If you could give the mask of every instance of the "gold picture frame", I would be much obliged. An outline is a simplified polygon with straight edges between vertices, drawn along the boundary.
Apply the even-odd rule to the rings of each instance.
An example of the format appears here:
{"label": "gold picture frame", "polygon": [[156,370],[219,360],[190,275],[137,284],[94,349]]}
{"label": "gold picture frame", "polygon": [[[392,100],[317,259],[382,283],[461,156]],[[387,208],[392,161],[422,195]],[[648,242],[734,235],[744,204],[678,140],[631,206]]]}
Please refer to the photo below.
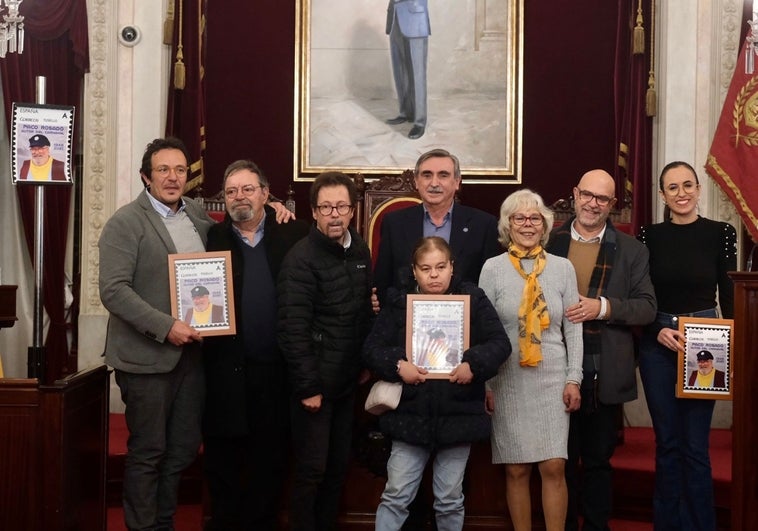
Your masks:
{"label": "gold picture frame", "polygon": [[[310,181],[321,172],[334,170],[361,174],[369,180],[413,168],[419,155],[433,148],[443,147],[460,158],[464,181],[473,184],[519,183],[521,179],[522,129],[523,0],[475,0],[471,2],[436,2],[427,7],[430,26],[426,72],[427,115],[426,134],[414,140],[408,137],[412,123],[388,124],[387,120],[399,114],[389,43],[388,0],[296,0],[294,135],[294,181]],[[427,0],[404,0],[409,3],[426,5]]]}
{"label": "gold picture frame", "polygon": [[[174,318],[183,321],[192,326],[203,336],[232,335],[236,334],[236,325],[233,284],[231,266],[231,251],[219,251],[215,252],[168,254],[171,304],[171,313]],[[195,317],[195,311],[204,313],[202,317]]]}
{"label": "gold picture frame", "polygon": [[460,364],[464,352],[469,348],[470,334],[470,295],[438,295],[408,294],[407,298],[406,333],[406,351],[410,357],[409,361],[415,365],[428,371],[427,378],[447,379],[451,371]]}
{"label": "gold picture frame", "polygon": [[684,351],[679,350],[676,396],[680,398],[731,400],[733,395],[732,381],[733,377],[732,353],[734,338],[734,321],[730,319],[679,317],[679,331],[684,337]]}

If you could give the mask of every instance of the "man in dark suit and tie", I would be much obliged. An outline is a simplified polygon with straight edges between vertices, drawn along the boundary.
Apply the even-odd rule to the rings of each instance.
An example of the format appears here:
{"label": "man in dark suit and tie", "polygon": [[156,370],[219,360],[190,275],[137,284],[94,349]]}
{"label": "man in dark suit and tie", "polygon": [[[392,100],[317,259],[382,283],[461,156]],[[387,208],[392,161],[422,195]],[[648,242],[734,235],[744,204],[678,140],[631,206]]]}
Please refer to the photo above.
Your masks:
{"label": "man in dark suit and tie", "polygon": [[435,149],[421,155],[416,163],[414,181],[423,204],[389,213],[382,220],[380,244],[375,269],[375,283],[380,302],[389,286],[399,286],[410,274],[411,255],[414,244],[424,236],[439,236],[448,241],[453,251],[455,272],[465,280],[477,283],[483,262],[503,251],[498,241],[497,222],[495,217],[480,210],[455,203],[454,198],[461,185],[460,163],[454,155],[443,149]]}
{"label": "man in dark suit and tie", "polygon": [[398,116],[387,120],[388,124],[395,125],[411,121],[413,125],[408,135],[410,139],[420,138],[425,132],[427,113],[426,73],[427,69],[428,37],[431,33],[426,0],[389,0],[386,31],[390,39],[390,50],[395,84],[399,102],[400,112]]}

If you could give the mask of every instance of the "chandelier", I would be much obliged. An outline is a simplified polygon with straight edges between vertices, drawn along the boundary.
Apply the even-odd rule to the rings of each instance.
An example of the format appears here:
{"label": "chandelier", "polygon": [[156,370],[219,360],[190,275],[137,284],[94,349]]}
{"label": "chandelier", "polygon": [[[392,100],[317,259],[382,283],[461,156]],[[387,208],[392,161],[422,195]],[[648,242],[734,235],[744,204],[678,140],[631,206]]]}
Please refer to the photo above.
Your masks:
{"label": "chandelier", "polygon": [[[4,58],[7,52],[23,54],[24,34],[23,16],[19,15],[19,7],[23,0],[0,0],[0,13],[2,17],[2,22],[0,22],[0,58]],[[4,8],[7,8],[7,14],[5,14]]]}

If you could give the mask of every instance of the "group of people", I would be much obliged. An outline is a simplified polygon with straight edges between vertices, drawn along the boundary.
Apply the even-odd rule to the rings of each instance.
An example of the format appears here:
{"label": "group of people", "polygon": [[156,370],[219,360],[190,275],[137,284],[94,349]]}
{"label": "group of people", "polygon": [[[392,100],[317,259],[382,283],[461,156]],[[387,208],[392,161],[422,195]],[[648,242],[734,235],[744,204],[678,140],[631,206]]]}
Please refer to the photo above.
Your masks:
{"label": "group of people", "polygon": [[[114,214],[104,227],[100,241],[100,293],[110,315],[105,355],[120,388],[129,432],[123,499],[126,524],[130,530],[172,530],[180,474],[195,458],[202,441],[212,517],[207,530],[275,529],[291,454],[293,463],[289,525],[292,530],[334,530],[349,459],[356,386],[373,378],[403,384],[399,405],[379,417],[381,431],[392,440],[385,487],[376,514],[376,530],[408,528],[426,463],[433,458],[433,506],[437,530],[461,530],[464,519],[464,475],[472,441],[491,440],[493,463],[505,464],[507,505],[515,530],[531,530],[530,476],[535,465],[542,479],[542,506],[547,530],[607,530],[612,508],[611,464],[622,403],[635,399],[637,357],[656,434],[655,529],[715,529],[708,440],[713,401],[675,398],[676,358],[682,343],[676,322],[681,315],[732,316],[732,288],[726,272],[736,268],[736,233],[730,225],[707,220],[696,213],[700,186],[693,168],[681,161],[667,165],[660,177],[660,194],[667,206],[667,220],[642,230],[639,241],[617,229],[608,217],[616,202],[614,179],[604,170],[587,171],[573,190],[575,215],[559,227],[540,196],[531,190],[518,190],[504,199],[498,218],[454,200],[461,183],[460,161],[446,150],[435,149],[420,156],[413,173],[422,204],[385,215],[375,269],[365,242],[350,225],[358,195],[352,179],[338,171],[317,176],[309,192],[313,224],[289,218],[281,206],[269,203],[269,182],[252,160],[234,161],[222,179],[227,217],[216,225],[196,203],[182,196],[190,159],[181,141],[167,137],[148,144],[139,170],[146,192]],[[237,334],[202,338],[191,324],[171,316],[167,268],[168,253],[231,250]],[[406,299],[412,293],[469,295],[470,343],[449,375],[433,379],[406,352]],[[633,331],[644,326],[638,357]]]}

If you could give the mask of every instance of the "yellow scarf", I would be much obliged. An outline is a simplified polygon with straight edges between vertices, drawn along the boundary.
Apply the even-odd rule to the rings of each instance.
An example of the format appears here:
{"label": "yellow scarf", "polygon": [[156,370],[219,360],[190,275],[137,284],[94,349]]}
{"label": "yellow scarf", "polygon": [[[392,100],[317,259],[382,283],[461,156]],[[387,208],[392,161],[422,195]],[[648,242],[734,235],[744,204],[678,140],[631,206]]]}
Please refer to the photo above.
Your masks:
{"label": "yellow scarf", "polygon": [[[511,244],[508,249],[508,256],[514,267],[526,281],[518,311],[520,366],[537,366],[542,359],[541,352],[541,332],[549,326],[550,321],[544,294],[537,278],[545,268],[546,256],[542,246],[538,246],[528,251],[521,250]],[[534,259],[534,265],[531,273],[527,274],[522,267],[521,259]]]}

